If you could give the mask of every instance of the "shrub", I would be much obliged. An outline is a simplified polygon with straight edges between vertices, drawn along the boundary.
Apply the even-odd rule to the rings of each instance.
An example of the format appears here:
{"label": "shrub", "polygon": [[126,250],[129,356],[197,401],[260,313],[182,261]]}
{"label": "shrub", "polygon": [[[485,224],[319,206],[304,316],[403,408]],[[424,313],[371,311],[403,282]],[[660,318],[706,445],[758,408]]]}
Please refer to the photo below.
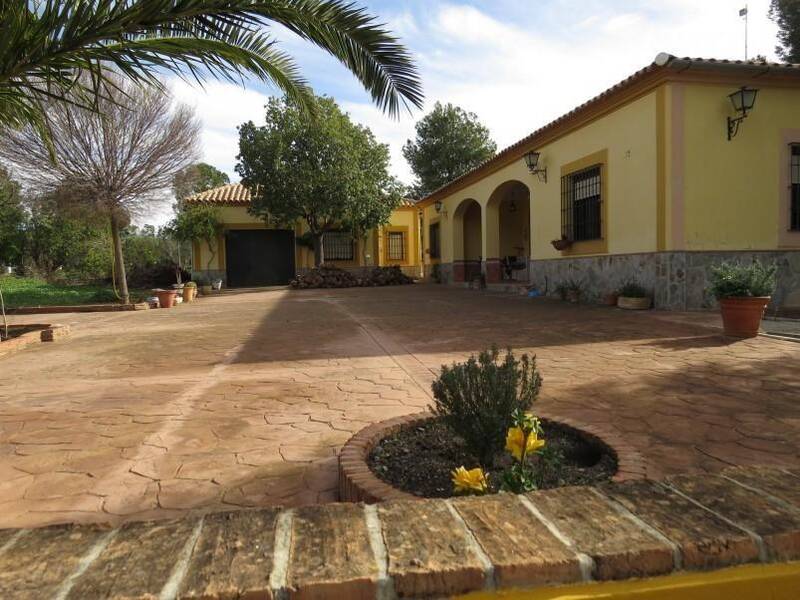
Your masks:
{"label": "shrub", "polygon": [[711,268],[711,284],[708,290],[718,299],[736,297],[750,297],[771,296],[776,286],[777,265],[773,264],[766,265],[755,260],[747,266],[737,262],[725,262]]}
{"label": "shrub", "polygon": [[630,280],[618,289],[618,294],[620,297],[637,298],[644,298],[648,297],[648,292],[644,287],[635,280]]}
{"label": "shrub", "polygon": [[481,352],[478,357],[472,356],[465,362],[442,367],[440,375],[432,385],[435,402],[433,413],[440,417],[451,431],[462,438],[484,467],[491,466],[495,457],[504,447],[506,433],[513,423],[515,411],[525,411],[530,408],[537,396],[541,385],[541,378],[535,366],[535,356],[530,358],[525,354],[518,360],[509,349],[501,362],[497,348],[493,346],[491,350]]}

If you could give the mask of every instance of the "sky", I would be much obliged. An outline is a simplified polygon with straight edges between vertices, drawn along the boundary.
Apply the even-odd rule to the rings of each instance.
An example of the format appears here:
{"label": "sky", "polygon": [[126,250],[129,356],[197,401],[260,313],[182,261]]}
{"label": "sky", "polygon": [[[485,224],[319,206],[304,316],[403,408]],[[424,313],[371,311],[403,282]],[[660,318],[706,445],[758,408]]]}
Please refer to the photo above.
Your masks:
{"label": "sky", "polygon": [[[439,101],[453,103],[476,114],[502,149],[651,63],[659,52],[691,57],[742,59],[745,52],[745,27],[738,11],[746,5],[744,0],[492,0],[483,1],[377,0],[362,3],[399,37],[416,59],[426,97],[424,109],[393,119],[377,110],[355,78],[329,55],[282,29],[274,32],[283,49],[293,55],[316,92],[334,97],[352,119],[369,127],[380,141],[390,145],[392,173],[402,181],[410,184],[414,178],[402,155],[402,145],[414,135],[414,124]],[[263,124],[263,107],[268,96],[277,91],[258,81],[245,81],[242,85],[209,81],[202,88],[173,78],[169,83],[177,99],[194,106],[202,123],[202,159],[228,173],[232,181],[238,181],[235,168],[238,145],[237,126],[247,120]],[[775,61],[776,27],[768,17],[769,0],[749,0],[748,56],[760,54]],[[165,215],[152,215],[150,221],[163,219]]]}

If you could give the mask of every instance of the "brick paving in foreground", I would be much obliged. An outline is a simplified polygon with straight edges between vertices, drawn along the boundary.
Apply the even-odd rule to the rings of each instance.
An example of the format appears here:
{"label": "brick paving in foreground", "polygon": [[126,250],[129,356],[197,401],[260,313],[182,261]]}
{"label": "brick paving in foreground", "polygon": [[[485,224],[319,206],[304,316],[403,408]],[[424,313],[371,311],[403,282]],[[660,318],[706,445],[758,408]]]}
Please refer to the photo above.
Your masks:
{"label": "brick paving in foreground", "polygon": [[422,410],[429,403],[428,386],[440,364],[461,359],[491,343],[536,353],[544,379],[540,409],[613,430],[643,455],[649,478],[685,472],[716,472],[730,465],[800,466],[800,344],[765,338],[742,341],[726,339],[710,326],[717,317],[705,314],[638,313],[418,284],[406,287],[292,292],[283,290],[224,295],[173,309],[141,312],[55,315],[53,321],[71,325],[72,335],[53,344],[38,344],[0,359],[0,528],[33,526],[59,522],[121,521],[177,516],[193,510],[279,505],[292,506],[336,500],[336,452],[353,433],[373,422]]}

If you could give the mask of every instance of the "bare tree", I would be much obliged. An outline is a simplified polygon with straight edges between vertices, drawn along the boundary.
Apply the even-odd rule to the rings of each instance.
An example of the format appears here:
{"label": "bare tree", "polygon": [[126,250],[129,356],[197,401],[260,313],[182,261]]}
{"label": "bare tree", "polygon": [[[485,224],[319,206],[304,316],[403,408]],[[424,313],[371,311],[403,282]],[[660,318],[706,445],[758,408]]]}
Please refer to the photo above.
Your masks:
{"label": "bare tree", "polygon": [[117,77],[113,97],[100,100],[97,112],[69,103],[53,102],[46,106],[56,160],[51,159],[51,150],[33,126],[0,131],[0,160],[9,166],[26,187],[34,192],[57,194],[62,200],[98,211],[109,220],[113,239],[115,272],[123,303],[129,302],[120,231],[136,216],[169,198],[174,175],[196,161],[198,153],[199,125],[190,107],[174,104],[170,95],[154,88],[142,88]]}

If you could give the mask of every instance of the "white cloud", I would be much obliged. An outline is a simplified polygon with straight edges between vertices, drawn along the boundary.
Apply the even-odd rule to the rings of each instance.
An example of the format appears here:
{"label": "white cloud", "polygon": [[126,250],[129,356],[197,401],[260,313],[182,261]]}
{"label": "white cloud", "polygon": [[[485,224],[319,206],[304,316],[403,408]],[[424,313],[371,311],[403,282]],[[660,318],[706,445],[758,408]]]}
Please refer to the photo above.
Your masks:
{"label": "white cloud", "polygon": [[[508,3],[516,15],[491,15],[488,3],[485,10],[458,3],[425,3],[414,11],[405,6],[381,17],[398,33],[417,58],[426,92],[426,112],[435,101],[452,102],[478,114],[502,149],[650,63],[659,51],[680,55],[741,59],[744,45],[743,21],[738,16],[739,3],[731,0],[667,0],[657,5],[647,0],[608,2],[600,0],[549,0],[533,10],[523,10],[527,4]],[[178,98],[195,106],[204,124],[203,143],[204,159],[237,178],[233,169],[238,148],[237,125],[247,120],[262,122],[266,94],[225,83],[209,83],[204,91],[175,80],[171,87]],[[408,183],[412,176],[400,152],[403,142],[414,134],[413,124],[424,112],[394,120],[374,108],[352,77],[321,51],[290,37],[284,47],[300,58],[305,74],[318,91],[334,91],[341,106],[357,121],[371,128],[379,140],[391,145],[393,172]],[[776,28],[766,17],[770,0],[750,0],[750,56],[760,53],[774,59]]]}

